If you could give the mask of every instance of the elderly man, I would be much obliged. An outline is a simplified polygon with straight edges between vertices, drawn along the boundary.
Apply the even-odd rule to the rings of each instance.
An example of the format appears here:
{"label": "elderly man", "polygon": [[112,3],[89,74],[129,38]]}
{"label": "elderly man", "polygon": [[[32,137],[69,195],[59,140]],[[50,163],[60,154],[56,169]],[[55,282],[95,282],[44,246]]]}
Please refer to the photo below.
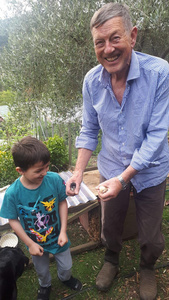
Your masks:
{"label": "elderly man", "polygon": [[[137,27],[133,27],[127,6],[116,3],[108,3],[95,12],[91,20],[91,28],[96,56],[100,64],[89,71],[85,77],[83,87],[83,97],[84,101],[82,129],[76,143],[78,149],[78,157],[74,173],[67,183],[67,195],[73,195],[78,193],[85,168],[91,156],[92,152],[96,149],[98,132],[102,130],[102,148],[98,156],[98,166],[102,183],[97,187],[99,196],[101,200],[102,218],[102,231],[101,235],[102,241],[106,248],[104,264],[96,280],[96,285],[99,290],[106,291],[111,285],[119,270],[119,256],[122,246],[122,235],[124,222],[129,202],[130,189],[133,185],[138,227],[138,238],[140,245],[140,298],[150,300],[156,298],[157,290],[154,267],[156,261],[164,249],[164,240],[161,230],[161,225],[166,183],[166,177],[169,171],[169,151],[167,137],[169,122],[169,66],[167,62],[159,58],[133,51],[137,35]],[[71,191],[71,182],[76,182],[76,189]],[[104,194],[100,188],[101,185],[105,187]]]}

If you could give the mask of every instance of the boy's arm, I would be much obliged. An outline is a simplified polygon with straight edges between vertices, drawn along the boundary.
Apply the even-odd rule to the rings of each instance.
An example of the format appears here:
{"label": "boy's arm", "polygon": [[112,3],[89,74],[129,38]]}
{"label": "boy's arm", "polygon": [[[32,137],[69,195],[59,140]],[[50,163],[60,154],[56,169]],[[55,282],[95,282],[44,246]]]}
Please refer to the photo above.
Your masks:
{"label": "boy's arm", "polygon": [[26,233],[23,228],[19,220],[15,219],[9,219],[9,223],[11,227],[17,235],[26,245],[29,249],[30,254],[33,255],[37,255],[42,256],[43,254],[43,248],[32,240]]}
{"label": "boy's arm", "polygon": [[68,238],[66,233],[67,227],[68,210],[66,198],[64,201],[60,202],[59,203],[59,213],[61,224],[61,228],[60,233],[58,239],[58,243],[61,247],[63,246],[68,242]]}

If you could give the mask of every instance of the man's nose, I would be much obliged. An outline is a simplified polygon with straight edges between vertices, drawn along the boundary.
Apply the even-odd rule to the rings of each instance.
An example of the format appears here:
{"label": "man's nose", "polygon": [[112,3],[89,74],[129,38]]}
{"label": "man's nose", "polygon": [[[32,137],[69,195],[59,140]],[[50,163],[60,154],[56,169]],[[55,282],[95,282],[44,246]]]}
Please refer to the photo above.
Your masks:
{"label": "man's nose", "polygon": [[106,53],[110,53],[114,51],[115,49],[113,45],[110,41],[106,41],[104,51]]}

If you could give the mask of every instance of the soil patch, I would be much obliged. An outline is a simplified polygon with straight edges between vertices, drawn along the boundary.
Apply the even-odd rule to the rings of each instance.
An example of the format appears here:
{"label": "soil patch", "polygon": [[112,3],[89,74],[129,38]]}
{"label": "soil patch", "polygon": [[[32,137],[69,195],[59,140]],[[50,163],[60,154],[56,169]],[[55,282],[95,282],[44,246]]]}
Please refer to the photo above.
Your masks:
{"label": "soil patch", "polygon": [[97,195],[97,190],[95,188],[100,182],[100,175],[98,170],[90,170],[92,171],[88,171],[84,172],[83,179],[83,181],[90,190],[96,195]]}

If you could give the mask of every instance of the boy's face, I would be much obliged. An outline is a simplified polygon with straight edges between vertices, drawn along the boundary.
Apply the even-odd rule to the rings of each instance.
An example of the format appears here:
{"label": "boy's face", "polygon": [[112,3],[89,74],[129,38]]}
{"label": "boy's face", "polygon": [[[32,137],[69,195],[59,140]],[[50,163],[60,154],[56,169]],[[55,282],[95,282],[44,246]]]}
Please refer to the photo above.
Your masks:
{"label": "boy's face", "polygon": [[34,188],[38,187],[42,182],[44,177],[47,173],[48,169],[49,171],[49,166],[50,162],[46,163],[48,164],[43,164],[43,162],[38,162],[29,168],[29,169],[25,171],[21,170],[22,169],[18,167],[16,168],[17,172],[21,174],[22,175],[21,180],[22,183],[27,187],[31,188],[35,187]]}

